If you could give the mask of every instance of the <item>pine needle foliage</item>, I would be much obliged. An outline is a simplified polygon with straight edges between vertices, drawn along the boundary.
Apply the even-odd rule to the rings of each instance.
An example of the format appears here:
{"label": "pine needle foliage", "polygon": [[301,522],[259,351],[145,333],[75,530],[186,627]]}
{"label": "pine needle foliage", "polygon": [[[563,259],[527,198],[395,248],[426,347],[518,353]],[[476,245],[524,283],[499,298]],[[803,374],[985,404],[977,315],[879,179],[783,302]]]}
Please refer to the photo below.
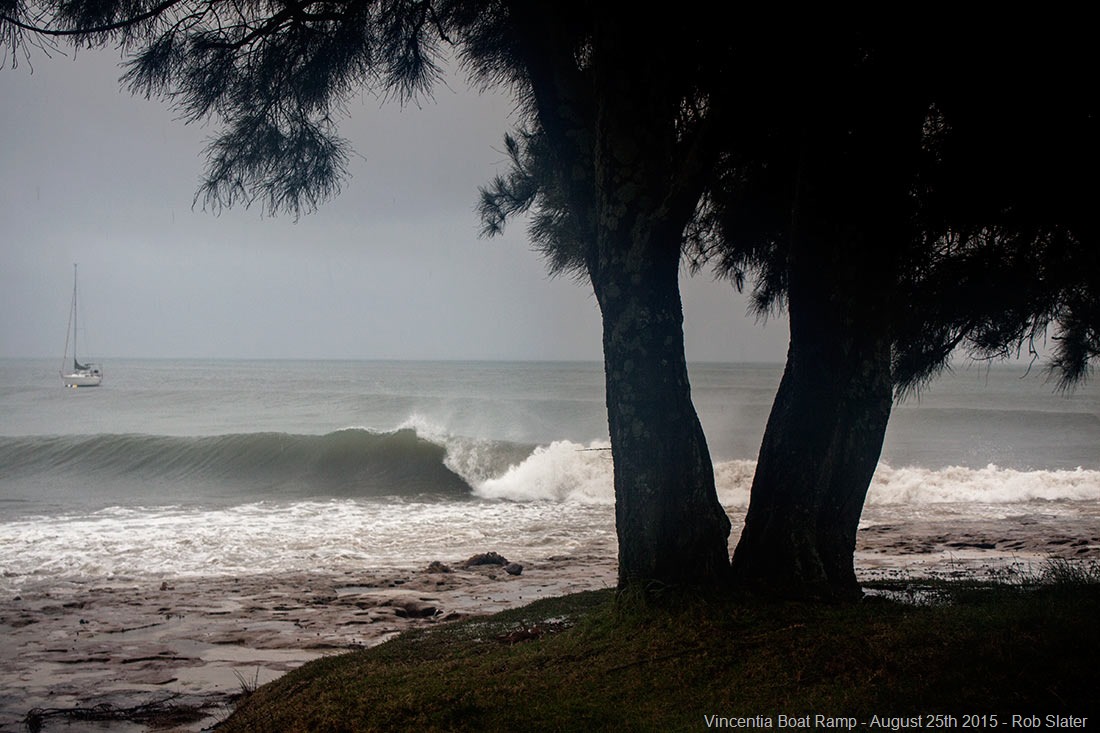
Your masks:
{"label": "pine needle foliage", "polygon": [[206,151],[208,166],[196,199],[211,209],[260,202],[267,213],[287,212],[297,217],[336,195],[347,173],[348,143],[336,133],[348,99],[364,89],[406,104],[426,95],[440,76],[446,36],[437,4],[424,1],[293,0],[289,2],[205,0],[71,0],[35,3],[8,0],[0,13],[0,26],[12,64],[32,46],[49,51],[63,38],[85,47],[118,45],[130,55],[122,82],[133,93],[169,101],[186,122],[216,120],[223,126]]}

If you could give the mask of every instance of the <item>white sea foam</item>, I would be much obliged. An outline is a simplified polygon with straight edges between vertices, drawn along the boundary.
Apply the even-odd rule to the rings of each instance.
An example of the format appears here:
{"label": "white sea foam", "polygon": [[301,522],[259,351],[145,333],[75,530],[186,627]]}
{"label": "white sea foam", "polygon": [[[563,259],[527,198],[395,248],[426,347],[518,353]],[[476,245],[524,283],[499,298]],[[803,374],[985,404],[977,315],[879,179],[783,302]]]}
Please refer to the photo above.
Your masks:
{"label": "white sea foam", "polygon": [[0,555],[6,559],[0,589],[14,590],[29,582],[85,578],[118,579],[210,575],[224,576],[292,571],[423,567],[433,559],[451,563],[490,549],[525,563],[548,555],[597,552],[613,554],[613,517],[610,508],[594,509],[587,505],[538,502],[374,502],[335,500],[322,502],[260,503],[214,509],[188,507],[114,508],[83,516],[30,518],[0,523]]}
{"label": "white sea foam", "polygon": [[465,480],[471,487],[475,487],[481,482],[500,474],[529,452],[532,447],[504,441],[455,435],[442,426],[420,415],[413,415],[400,424],[396,429],[413,429],[420,438],[445,447],[444,465]]}
{"label": "white sea foam", "polygon": [[714,467],[716,487],[720,501],[727,508],[744,508],[748,506],[751,486],[756,466],[756,461],[750,460],[733,460],[716,463]]}
{"label": "white sea foam", "polygon": [[[1005,504],[1041,501],[1100,501],[1100,471],[1083,469],[1022,471],[990,465],[980,469],[954,466],[940,469],[910,467],[894,468],[886,464],[880,464],[872,480],[867,499],[868,506],[941,504],[946,503],[973,504]],[[738,460],[715,464],[716,484],[720,499],[727,508],[747,507],[756,461]]]}
{"label": "white sea foam", "polygon": [[895,468],[882,463],[875,474],[868,497],[868,504],[980,503],[984,504],[1017,503],[1036,501],[1100,501],[1100,471],[1078,468],[1074,470],[1045,470],[1025,471],[1002,468],[992,464],[980,469],[955,466],[935,470],[911,467]]}
{"label": "white sea foam", "polygon": [[[479,482],[473,500],[349,499],[249,503],[217,508],[195,506],[117,507],[85,514],[26,517],[0,522],[0,556],[5,558],[0,591],[9,592],[36,581],[55,582],[76,578],[116,581],[164,576],[227,575],[270,572],[423,566],[435,558],[450,562],[491,549],[524,562],[557,554],[594,553],[615,555],[611,459],[605,445],[561,441],[536,449],[494,478]],[[990,519],[1018,513],[1093,512],[1100,499],[1100,471],[1079,469],[1063,471],[1018,471],[991,466],[981,469],[953,467],[938,470],[879,466],[868,496],[868,512],[943,516]],[[714,467],[720,499],[735,520],[740,518],[747,503],[755,462],[745,460],[720,462]]]}
{"label": "white sea foam", "polygon": [[475,489],[477,495],[486,498],[524,501],[539,500],[606,504],[613,502],[613,473],[609,445],[595,442],[586,446],[568,441],[557,441],[547,446],[539,446],[521,463],[511,466],[503,475],[480,482]]}
{"label": "white sea foam", "polygon": [[[990,465],[980,469],[955,466],[937,469],[914,467],[892,467],[884,463],[876,470],[868,494],[868,505],[917,505],[950,503],[1005,504],[1039,501],[1100,501],[1100,471],[1080,468],[1072,470],[1019,470]],[[562,440],[536,448],[521,460],[500,471],[488,470],[484,456],[491,454],[496,444],[465,445],[448,438],[448,465],[466,478],[480,497],[518,501],[537,501],[613,503],[613,466],[606,442],[582,444]],[[752,460],[732,460],[715,463],[715,481],[720,501],[730,510],[747,508],[756,462]],[[499,464],[501,454],[497,445],[495,456]]]}

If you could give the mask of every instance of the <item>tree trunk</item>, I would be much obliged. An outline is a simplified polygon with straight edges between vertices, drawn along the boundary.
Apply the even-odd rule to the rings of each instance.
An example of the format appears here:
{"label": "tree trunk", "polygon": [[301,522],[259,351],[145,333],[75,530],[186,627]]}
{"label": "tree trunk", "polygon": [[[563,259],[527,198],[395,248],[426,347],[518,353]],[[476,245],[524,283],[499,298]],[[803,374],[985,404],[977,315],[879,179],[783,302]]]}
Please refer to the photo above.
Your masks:
{"label": "tree trunk", "polygon": [[785,371],[768,421],[757,464],[745,526],[733,558],[735,581],[745,588],[783,597],[846,599],[860,596],[853,565],[857,527],[868,488],[878,461],[892,405],[892,387],[889,338],[874,322],[849,310],[845,319],[820,300],[821,292],[799,293],[792,278],[790,297],[791,344]]}
{"label": "tree trunk", "polygon": [[841,599],[860,596],[853,565],[858,523],[871,479],[877,465],[892,406],[892,318],[899,267],[910,237],[910,190],[924,112],[920,103],[900,103],[880,92],[903,84],[889,73],[889,63],[878,69],[872,64],[866,68],[866,83],[807,107],[806,120],[791,138],[800,151],[794,171],[787,268],[790,344],[786,366],[761,446],[745,526],[733,557],[733,576],[739,585],[771,595]]}
{"label": "tree trunk", "polygon": [[728,538],[731,523],[717,500],[712,465],[704,435],[691,400],[682,329],[682,310],[678,287],[678,258],[654,256],[653,247],[623,243],[621,247],[612,247],[605,258],[596,290],[603,317],[603,339],[608,417],[614,465],[620,589],[639,582],[647,593],[666,587],[713,588],[726,585],[729,578]]}
{"label": "tree trunk", "polygon": [[[685,124],[684,81],[664,49],[672,46],[668,19],[658,14],[623,15],[620,5],[597,3],[585,8],[582,19],[546,3],[513,3],[508,9],[529,55],[523,60],[542,130],[555,147],[551,160],[554,191],[567,197],[569,222],[582,245],[584,265],[601,309],[608,420],[614,466],[620,587],[639,586],[647,596],[664,587],[712,588],[729,584],[729,521],[717,498],[710,455],[691,399],[684,346],[678,277],[683,234],[708,183],[719,125]],[[583,23],[588,40],[574,48],[577,22]],[[684,23],[675,33],[691,34]],[[561,37],[566,43],[546,43]]]}

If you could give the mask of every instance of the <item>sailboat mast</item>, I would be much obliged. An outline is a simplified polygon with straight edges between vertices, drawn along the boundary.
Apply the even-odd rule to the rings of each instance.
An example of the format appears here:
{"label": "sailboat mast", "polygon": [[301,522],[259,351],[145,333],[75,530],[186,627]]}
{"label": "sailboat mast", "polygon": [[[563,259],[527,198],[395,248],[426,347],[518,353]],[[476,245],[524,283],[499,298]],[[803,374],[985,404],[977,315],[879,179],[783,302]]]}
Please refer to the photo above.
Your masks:
{"label": "sailboat mast", "polygon": [[69,320],[66,331],[66,340],[60,372],[63,376],[67,368],[68,352],[70,337],[74,342],[74,364],[75,362],[75,331],[76,325],[74,321],[76,308],[76,264],[74,264],[74,284],[72,301],[70,305]]}
{"label": "sailboat mast", "polygon": [[80,367],[77,356],[77,263],[74,263],[74,282],[73,289],[72,310],[73,332],[73,346],[74,352],[73,356],[74,366],[74,370],[79,370]]}

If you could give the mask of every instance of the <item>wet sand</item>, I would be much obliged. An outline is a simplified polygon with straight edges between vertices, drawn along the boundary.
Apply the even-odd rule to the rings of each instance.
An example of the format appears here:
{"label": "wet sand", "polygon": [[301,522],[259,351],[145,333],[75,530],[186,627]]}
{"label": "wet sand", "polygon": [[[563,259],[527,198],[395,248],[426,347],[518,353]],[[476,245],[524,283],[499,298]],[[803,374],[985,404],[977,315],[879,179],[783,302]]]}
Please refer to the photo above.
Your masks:
{"label": "wet sand", "polygon": [[[167,729],[196,732],[224,717],[243,686],[262,684],[314,658],[378,643],[403,630],[518,606],[545,597],[612,586],[615,582],[615,558],[601,554],[528,560],[513,557],[525,567],[520,575],[511,575],[498,566],[460,567],[461,559],[444,559],[453,572],[430,572],[427,568],[334,573],[322,571],[236,577],[85,580],[60,587],[24,588],[18,596],[0,597],[0,731],[23,730],[22,719],[32,708],[67,709],[108,704],[119,709],[159,701],[201,709],[202,717]],[[1100,562],[1100,510],[1093,508],[1072,519],[1056,514],[1031,514],[995,520],[925,519],[873,516],[858,533],[857,569],[862,579],[994,574],[1009,568],[1037,571],[1051,557]],[[144,725],[114,721],[106,729],[117,732],[146,730]],[[45,730],[66,730],[63,717],[48,721]]]}
{"label": "wet sand", "polygon": [[[115,580],[39,589],[26,588],[16,597],[0,598],[0,731],[24,730],[22,719],[31,709],[91,708],[104,703],[120,709],[160,701],[202,709],[203,718],[173,729],[197,732],[227,715],[232,700],[245,685],[262,684],[314,658],[379,643],[403,630],[522,605],[538,599],[615,585],[614,560],[596,557],[561,557],[523,563],[521,575],[511,575],[499,566],[451,567],[451,572],[406,571],[318,572],[224,578],[185,578],[155,582]],[[110,731],[140,731],[146,726],[112,721]],[[62,716],[44,729],[65,729]]]}
{"label": "wet sand", "polygon": [[911,519],[898,510],[866,512],[864,525],[857,534],[856,573],[864,581],[881,578],[920,577],[954,578],[967,577],[1009,579],[1013,575],[1038,575],[1053,559],[1100,563],[1100,503],[1074,502],[1072,514],[1054,506],[1050,512],[1033,512],[983,519],[935,516]]}

